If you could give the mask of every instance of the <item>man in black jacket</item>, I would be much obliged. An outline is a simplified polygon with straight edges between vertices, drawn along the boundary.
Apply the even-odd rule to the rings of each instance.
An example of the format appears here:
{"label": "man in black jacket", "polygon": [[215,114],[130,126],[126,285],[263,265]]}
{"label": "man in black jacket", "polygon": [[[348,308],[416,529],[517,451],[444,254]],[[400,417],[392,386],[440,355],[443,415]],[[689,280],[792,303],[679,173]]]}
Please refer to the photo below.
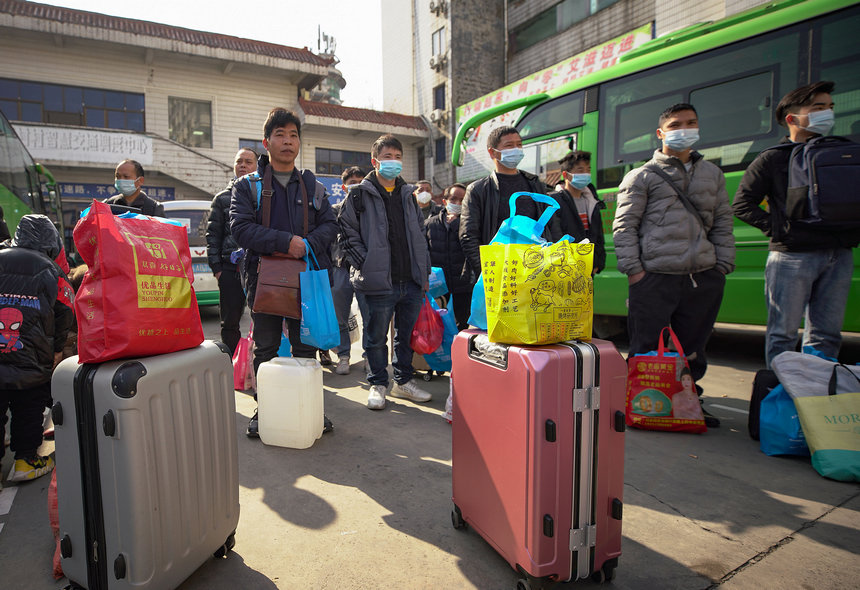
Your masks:
{"label": "man in black jacket", "polygon": [[[481,272],[479,247],[490,243],[503,221],[511,215],[509,200],[514,193],[521,191],[546,194],[546,186],[536,175],[516,169],[524,155],[521,138],[516,128],[507,126],[494,129],[488,137],[487,148],[495,169],[490,175],[474,182],[469,185],[464,198],[459,231],[461,245],[472,267]],[[528,198],[518,198],[516,213],[537,220],[546,207],[544,203],[538,203]],[[557,215],[553,215],[544,232],[544,238],[551,241],[558,231]]]}
{"label": "man in black jacket", "polygon": [[241,337],[239,325],[245,306],[245,295],[235,261],[231,258],[239,248],[232,236],[229,226],[229,212],[233,185],[240,178],[256,170],[257,154],[249,148],[242,148],[237,152],[234,162],[234,176],[225,189],[214,196],[212,203],[206,233],[208,262],[219,285],[219,308],[221,323],[221,339],[229,348],[233,354]]}
{"label": "man in black jacket", "polygon": [[[257,174],[243,177],[233,184],[230,212],[230,229],[237,244],[245,250],[242,267],[249,306],[253,309],[257,279],[257,268],[260,256],[280,254],[297,260],[307,255],[305,241],[311,246],[321,270],[332,268],[328,252],[337,234],[337,222],[323,186],[309,170],[301,171],[294,165],[301,146],[300,131],[301,122],[295,114],[282,108],[274,108],[268,114],[263,131],[263,144],[269,154],[258,159]],[[255,349],[254,366],[255,372],[261,364],[277,356],[282,332],[282,322],[286,318],[292,355],[298,358],[314,358],[316,349],[302,342],[300,336],[300,320],[253,312]],[[258,197],[260,187],[267,168],[271,168],[272,188],[270,226],[264,227]],[[303,207],[300,183],[304,183],[308,199],[308,233],[303,237]],[[259,437],[256,411],[248,425],[247,436],[254,438]],[[326,431],[331,430],[331,423],[326,420]]]}
{"label": "man in black jacket", "polygon": [[431,265],[442,269],[449,292],[453,299],[453,309],[458,328],[462,330],[468,326],[472,290],[477,276],[466,258],[459,240],[459,231],[462,203],[466,190],[464,184],[456,183],[444,190],[445,208],[425,221],[424,227],[431,259]]}
{"label": "man in black jacket", "polygon": [[594,244],[593,273],[599,273],[605,266],[606,254],[601,212],[607,206],[599,198],[591,180],[590,151],[573,151],[559,161],[564,188],[549,194],[559,202],[560,208],[558,214],[561,235],[569,234],[578,242],[587,239]]}
{"label": "man in black jacket", "polygon": [[[43,215],[25,215],[20,221],[10,247],[0,250],[0,440],[4,440],[8,409],[12,409],[11,448],[15,453],[15,460],[8,476],[9,481],[23,481],[35,479],[50,472],[55,464],[53,458],[37,455],[42,442],[43,409],[50,401],[50,381],[54,366],[60,361],[68,332],[74,321],[72,306],[74,294],[65,274],[54,261],[61,249],[60,236],[50,219]],[[6,449],[0,445],[0,459]]]}
{"label": "man in black jacket", "polygon": [[[837,357],[841,343],[841,330],[853,272],[853,249],[860,241],[860,230],[822,231],[788,219],[786,208],[790,158],[793,146],[806,142],[811,138],[829,134],[834,122],[832,93],[834,82],[822,81],[795,89],[784,96],[776,108],[776,120],[788,129],[790,134],[781,141],[781,147],[766,150],[759,154],[746,170],[733,201],[733,212],[740,219],[758,228],[771,239],[765,271],[765,284],[768,312],[766,336],[766,363],[769,368],[774,357],[782,352],[795,349],[798,328],[805,317],[803,343],[831,357]],[[766,211],[760,205],[765,199],[769,205]]]}
{"label": "man in black jacket", "polygon": [[141,164],[135,160],[127,159],[122,161],[117,165],[115,173],[115,188],[119,193],[103,201],[107,204],[117,204],[139,209],[143,215],[165,217],[163,204],[147,196],[141,189],[144,182],[144,170]]}

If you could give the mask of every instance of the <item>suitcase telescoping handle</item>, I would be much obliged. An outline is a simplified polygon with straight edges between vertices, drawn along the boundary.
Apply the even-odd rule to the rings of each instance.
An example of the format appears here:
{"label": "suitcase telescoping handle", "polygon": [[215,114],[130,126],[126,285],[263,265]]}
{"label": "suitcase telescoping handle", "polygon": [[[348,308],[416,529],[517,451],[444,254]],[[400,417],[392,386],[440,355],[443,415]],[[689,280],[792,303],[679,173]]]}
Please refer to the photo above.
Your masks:
{"label": "suitcase telescoping handle", "polygon": [[474,334],[469,337],[468,350],[469,357],[480,362],[505,370],[507,369],[508,347],[504,345],[490,342],[486,334]]}

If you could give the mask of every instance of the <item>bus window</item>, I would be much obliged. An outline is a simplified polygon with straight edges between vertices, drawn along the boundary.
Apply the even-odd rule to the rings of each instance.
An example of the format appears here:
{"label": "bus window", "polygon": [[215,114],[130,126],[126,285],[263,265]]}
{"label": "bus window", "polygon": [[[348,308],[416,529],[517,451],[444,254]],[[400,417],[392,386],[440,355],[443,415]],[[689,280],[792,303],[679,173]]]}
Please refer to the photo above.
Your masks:
{"label": "bus window", "polygon": [[518,168],[535,174],[552,189],[560,178],[560,168],[558,161],[570,151],[577,149],[578,133],[547,141],[524,146],[525,157]]}
{"label": "bus window", "polygon": [[[9,123],[4,118],[0,117],[0,186],[14,194],[29,211],[21,210],[16,217],[11,215],[12,211],[7,210],[5,214],[17,224],[17,218],[34,209],[34,195],[38,195],[38,183],[34,184],[30,176],[34,173],[32,160]],[[14,226],[10,225],[10,231],[14,231]]]}
{"label": "bus window", "polygon": [[656,137],[646,143],[644,130],[649,128],[652,136],[657,126],[659,113],[673,103],[690,101],[698,110],[702,137],[697,147],[705,156],[726,168],[741,170],[763,149],[777,143],[780,134],[774,125],[763,120],[782,95],[795,87],[800,74],[802,27],[793,27],[686,59],[673,62],[602,85],[600,93],[599,169],[597,173],[598,188],[616,187],[626,172],[650,158],[657,145]]}
{"label": "bus window", "polygon": [[812,81],[827,80],[835,82],[833,97],[835,105],[835,123],[832,134],[851,138],[856,141],[860,141],[860,78],[857,74],[857,64],[860,59],[860,50],[854,38],[860,24],[860,11],[850,15],[840,14],[835,18],[828,19],[815,29],[815,38],[820,40],[822,50],[813,54],[813,58],[821,56],[814,65]]}
{"label": "bus window", "polygon": [[581,125],[583,118],[583,92],[577,92],[548,102],[540,106],[523,117],[517,125],[523,140],[532,139]]}

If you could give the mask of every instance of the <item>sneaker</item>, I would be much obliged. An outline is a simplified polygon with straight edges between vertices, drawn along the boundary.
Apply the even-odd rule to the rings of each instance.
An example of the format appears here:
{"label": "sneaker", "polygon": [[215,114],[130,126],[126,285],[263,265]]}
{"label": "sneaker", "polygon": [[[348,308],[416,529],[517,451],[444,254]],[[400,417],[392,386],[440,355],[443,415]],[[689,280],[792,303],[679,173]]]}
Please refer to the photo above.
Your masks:
{"label": "sneaker", "polygon": [[414,402],[426,402],[432,400],[432,395],[418,386],[414,379],[412,379],[402,384],[395,384],[390,394],[395,397],[408,399]]}
{"label": "sneaker", "polygon": [[367,408],[374,410],[380,410],[384,408],[386,404],[385,396],[388,388],[384,385],[371,385],[367,402]]}
{"label": "sneaker", "polygon": [[256,410],[254,414],[250,420],[246,432],[246,436],[250,438],[259,438],[258,417],[258,413]]}
{"label": "sneaker", "polygon": [[25,459],[16,459],[8,475],[8,481],[24,481],[33,480],[46,474],[51,472],[55,465],[53,457],[35,456]]}
{"label": "sneaker", "polygon": [[349,357],[344,356],[340,357],[336,366],[334,372],[339,375],[346,375],[350,373],[350,368]]}
{"label": "sneaker", "polygon": [[333,364],[330,354],[328,350],[319,350],[320,365],[325,366],[329,366]]}
{"label": "sneaker", "polygon": [[330,419],[326,416],[324,414],[324,423],[323,434],[332,432],[334,428],[332,423]]}
{"label": "sneaker", "polygon": [[716,428],[720,427],[721,422],[717,417],[711,414],[702,406],[702,411],[704,418],[705,424],[707,428]]}

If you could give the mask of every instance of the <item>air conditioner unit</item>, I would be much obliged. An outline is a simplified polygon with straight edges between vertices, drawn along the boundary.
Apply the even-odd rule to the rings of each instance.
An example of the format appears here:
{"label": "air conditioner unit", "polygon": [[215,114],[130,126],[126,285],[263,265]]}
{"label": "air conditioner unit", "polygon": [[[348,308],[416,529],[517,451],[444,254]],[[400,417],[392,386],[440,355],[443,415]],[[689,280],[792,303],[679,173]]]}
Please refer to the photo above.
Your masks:
{"label": "air conditioner unit", "polygon": [[430,121],[435,123],[442,122],[446,115],[445,111],[441,109],[435,109],[430,113],[429,117]]}
{"label": "air conditioner unit", "polygon": [[438,15],[443,14],[447,14],[447,2],[444,0],[432,0],[429,5],[430,11],[438,16]]}
{"label": "air conditioner unit", "polygon": [[445,54],[438,54],[431,57],[429,62],[431,68],[438,71],[442,69],[446,62],[447,58]]}

